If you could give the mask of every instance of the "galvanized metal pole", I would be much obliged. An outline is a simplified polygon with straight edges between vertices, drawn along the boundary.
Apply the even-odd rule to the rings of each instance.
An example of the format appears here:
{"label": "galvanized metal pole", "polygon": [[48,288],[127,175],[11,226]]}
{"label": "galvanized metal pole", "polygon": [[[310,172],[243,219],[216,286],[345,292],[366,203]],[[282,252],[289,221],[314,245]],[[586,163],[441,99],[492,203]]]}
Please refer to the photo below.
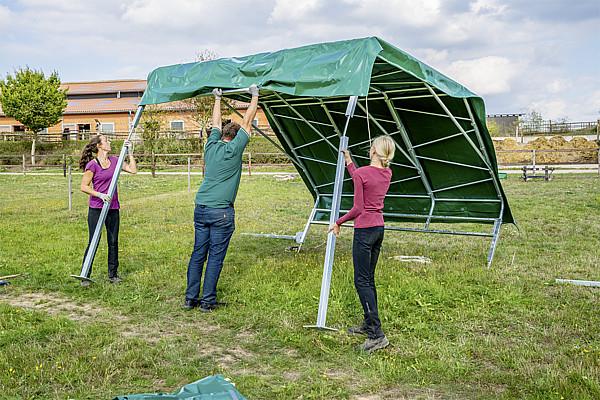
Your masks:
{"label": "galvanized metal pole", "polygon": [[[338,218],[339,214],[345,166],[345,160],[343,152],[348,148],[348,138],[346,135],[350,120],[354,114],[354,111],[358,100],[358,96],[351,96],[348,103],[347,109],[345,114],[347,118],[344,130],[340,140],[333,196],[331,208],[329,226],[333,225]],[[318,312],[316,325],[307,327],[317,328],[321,329],[336,330],[326,326],[326,320],[333,264],[335,252],[336,237],[333,232],[329,232],[327,242],[320,296]]]}
{"label": "galvanized metal pole", "polygon": [[[70,275],[75,278],[81,280],[91,281],[90,276],[91,265],[92,265],[95,255],[103,226],[110,208],[110,202],[105,202],[103,206],[91,241],[89,245],[87,253],[83,263],[80,275]],[[112,198],[116,191],[117,184],[127,151],[127,149],[124,145],[121,150],[107,194]],[[139,122],[144,108],[144,106],[138,106],[136,113],[127,138],[129,140],[131,137],[135,128]]]}

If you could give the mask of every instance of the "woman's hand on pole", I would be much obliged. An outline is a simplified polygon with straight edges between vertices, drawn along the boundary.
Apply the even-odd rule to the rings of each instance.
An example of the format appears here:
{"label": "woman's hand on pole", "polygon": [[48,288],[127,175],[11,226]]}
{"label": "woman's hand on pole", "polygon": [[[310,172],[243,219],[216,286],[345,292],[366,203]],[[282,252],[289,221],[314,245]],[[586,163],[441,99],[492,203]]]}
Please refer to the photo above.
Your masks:
{"label": "woman's hand on pole", "polygon": [[340,226],[334,223],[335,224],[331,225],[328,231],[328,233],[331,232],[333,232],[337,238],[338,237],[339,237],[341,229],[340,230]]}
{"label": "woman's hand on pole", "polygon": [[97,197],[103,200],[104,203],[109,203],[111,201],[111,197],[110,195],[98,192],[97,191],[96,197]]}
{"label": "woman's hand on pole", "polygon": [[351,155],[349,151],[347,150],[342,150],[342,151],[344,155],[346,165],[348,165],[352,163],[353,161],[351,157]]}

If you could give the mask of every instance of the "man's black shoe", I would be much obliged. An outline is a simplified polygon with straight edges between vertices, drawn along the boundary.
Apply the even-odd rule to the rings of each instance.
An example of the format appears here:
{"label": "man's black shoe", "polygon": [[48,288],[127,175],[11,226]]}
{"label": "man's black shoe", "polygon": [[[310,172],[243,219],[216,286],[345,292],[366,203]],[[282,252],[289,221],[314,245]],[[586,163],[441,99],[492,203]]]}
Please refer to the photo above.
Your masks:
{"label": "man's black shoe", "polygon": [[218,306],[215,304],[200,304],[199,308],[201,312],[212,312]]}
{"label": "man's black shoe", "polygon": [[186,299],[184,305],[181,307],[184,308],[186,310],[190,310],[198,306],[198,305],[197,301]]}

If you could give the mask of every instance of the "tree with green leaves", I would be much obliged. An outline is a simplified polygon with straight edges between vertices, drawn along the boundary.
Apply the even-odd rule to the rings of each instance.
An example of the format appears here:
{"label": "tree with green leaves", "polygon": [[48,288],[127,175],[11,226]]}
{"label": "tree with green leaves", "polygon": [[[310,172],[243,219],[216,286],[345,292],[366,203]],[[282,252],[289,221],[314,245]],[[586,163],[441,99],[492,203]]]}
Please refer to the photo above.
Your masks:
{"label": "tree with green leaves", "polygon": [[60,122],[63,112],[67,105],[66,96],[66,90],[60,89],[60,80],[58,74],[54,72],[46,78],[42,71],[37,71],[26,67],[16,71],[12,77],[9,73],[4,80],[0,80],[0,103],[5,116],[15,119],[24,125],[28,134],[32,136],[31,159],[32,165],[35,165],[35,149],[39,132]]}
{"label": "tree with green leaves", "polygon": [[151,156],[152,176],[155,177],[155,157],[157,141],[159,139],[159,135],[161,128],[161,111],[159,107],[155,105],[146,106],[139,126],[142,128],[142,138],[144,145],[144,153],[149,151]]}

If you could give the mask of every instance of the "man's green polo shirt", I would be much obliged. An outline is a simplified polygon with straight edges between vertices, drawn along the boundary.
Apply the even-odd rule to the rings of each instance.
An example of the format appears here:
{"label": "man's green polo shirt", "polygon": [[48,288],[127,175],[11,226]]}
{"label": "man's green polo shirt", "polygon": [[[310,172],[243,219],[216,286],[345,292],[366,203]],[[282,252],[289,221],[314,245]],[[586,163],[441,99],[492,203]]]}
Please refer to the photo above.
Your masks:
{"label": "man's green polo shirt", "polygon": [[243,152],[249,140],[249,135],[244,129],[240,129],[234,139],[228,142],[221,140],[221,131],[217,128],[213,128],[204,147],[205,169],[205,173],[203,181],[196,195],[195,202],[198,205],[202,205],[213,208],[225,208],[233,205],[236,197],[240,182],[242,167],[242,158]]}

